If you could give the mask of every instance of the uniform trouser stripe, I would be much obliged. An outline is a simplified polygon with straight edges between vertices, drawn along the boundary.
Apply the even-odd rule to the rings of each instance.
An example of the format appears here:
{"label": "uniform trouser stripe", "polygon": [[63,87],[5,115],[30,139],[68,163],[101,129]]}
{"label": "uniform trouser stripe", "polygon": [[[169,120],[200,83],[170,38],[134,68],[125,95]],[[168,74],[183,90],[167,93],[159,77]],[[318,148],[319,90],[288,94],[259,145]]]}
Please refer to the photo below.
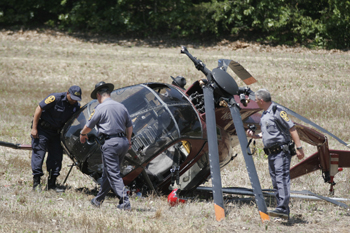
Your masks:
{"label": "uniform trouser stripe", "polygon": [[120,163],[122,162],[126,152],[128,148],[128,140],[124,138],[111,138],[113,139],[106,140],[105,144],[101,148],[102,152],[102,156],[103,170],[101,187],[95,199],[100,202],[103,201],[108,192],[112,189],[115,194],[121,199],[121,203],[128,200],[128,198],[120,171]]}
{"label": "uniform trouser stripe", "polygon": [[291,158],[290,154],[282,151],[281,153],[269,155],[269,169],[273,187],[276,191],[277,209],[278,209],[284,212],[289,213],[289,209],[288,204],[289,206],[290,192],[290,166]]}

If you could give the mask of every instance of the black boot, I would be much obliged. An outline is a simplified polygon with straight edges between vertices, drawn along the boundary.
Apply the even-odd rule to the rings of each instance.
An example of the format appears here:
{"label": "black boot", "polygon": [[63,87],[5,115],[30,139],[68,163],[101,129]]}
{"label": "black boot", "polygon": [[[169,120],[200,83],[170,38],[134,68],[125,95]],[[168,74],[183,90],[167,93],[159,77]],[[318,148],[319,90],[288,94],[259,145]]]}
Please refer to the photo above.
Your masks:
{"label": "black boot", "polygon": [[51,176],[48,180],[48,185],[47,183],[48,190],[52,190],[51,189],[56,191],[57,192],[63,192],[66,190],[62,188],[56,186],[56,182],[57,176]]}
{"label": "black boot", "polygon": [[40,181],[41,177],[40,175],[37,175],[33,176],[33,191],[37,191],[35,190],[41,191],[41,186]]}

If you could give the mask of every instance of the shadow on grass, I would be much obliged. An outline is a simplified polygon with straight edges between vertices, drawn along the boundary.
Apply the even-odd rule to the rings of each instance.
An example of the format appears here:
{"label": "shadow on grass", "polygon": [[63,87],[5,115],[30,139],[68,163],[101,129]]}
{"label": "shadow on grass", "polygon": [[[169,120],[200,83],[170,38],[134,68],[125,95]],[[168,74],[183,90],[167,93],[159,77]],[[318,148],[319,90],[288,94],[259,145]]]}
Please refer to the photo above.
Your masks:
{"label": "shadow on grass", "polygon": [[[88,195],[91,195],[96,196],[98,192],[99,191],[97,187],[93,188],[94,189],[89,189],[85,187],[81,187],[83,188],[76,188],[75,191],[81,193]],[[108,195],[112,194],[112,193],[108,193]],[[115,196],[114,193],[113,194],[113,196]]]}
{"label": "shadow on grass", "polygon": [[287,226],[294,226],[296,224],[305,224],[309,223],[307,221],[303,219],[301,214],[295,214],[297,215],[293,215],[289,220],[285,222],[281,222],[282,225]]}
{"label": "shadow on grass", "polygon": [[[253,208],[257,208],[256,206],[255,199],[251,197],[249,198],[232,197],[230,198],[226,198],[225,201],[225,214],[228,215],[232,212],[244,205],[250,205],[252,209]],[[303,218],[301,214],[297,214],[293,215],[292,213],[292,217],[287,221],[280,218],[276,218],[272,217],[270,222],[280,222],[281,225],[288,226],[293,226],[297,224],[307,224],[308,222],[304,219]],[[276,205],[275,199],[271,197],[266,197],[265,200],[267,207],[274,208]],[[229,206],[226,204],[230,204],[229,203],[234,205]]]}

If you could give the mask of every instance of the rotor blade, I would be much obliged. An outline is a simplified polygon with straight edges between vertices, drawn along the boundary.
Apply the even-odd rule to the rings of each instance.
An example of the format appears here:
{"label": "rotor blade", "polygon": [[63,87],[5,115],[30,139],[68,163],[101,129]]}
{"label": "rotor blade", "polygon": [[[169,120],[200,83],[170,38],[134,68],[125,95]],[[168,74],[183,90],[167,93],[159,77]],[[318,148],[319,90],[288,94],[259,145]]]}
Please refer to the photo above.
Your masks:
{"label": "rotor blade", "polygon": [[306,123],[311,125],[322,132],[326,134],[327,134],[335,139],[342,144],[348,147],[350,147],[350,144],[347,143],[343,141],[339,138],[325,129],[316,124],[310,120],[289,109],[286,107],[279,104],[275,102],[272,102],[282,108],[284,111],[293,116]]}
{"label": "rotor blade", "polygon": [[228,66],[229,67],[230,67],[239,78],[247,85],[253,84],[254,83],[258,81],[241,65],[239,63],[232,60],[226,59],[220,59],[218,62],[218,66],[223,68],[226,72]]}
{"label": "rotor blade", "polygon": [[256,82],[258,81],[253,77],[252,76],[246,69],[237,62],[236,62],[232,60],[231,61],[229,65],[229,66],[243,82],[248,85],[252,84]]}
{"label": "rotor blade", "polygon": [[340,202],[339,202],[335,200],[334,199],[319,195],[307,190],[305,190],[306,194],[308,194],[314,196],[318,198],[332,203],[336,205],[344,208],[348,210],[349,208],[349,206],[344,203]]}
{"label": "rotor blade", "polygon": [[[256,170],[254,162],[252,156],[248,155],[248,153],[251,154],[249,146],[247,149],[248,142],[246,134],[244,128],[240,113],[239,108],[236,103],[232,103],[234,104],[229,104],[232,117],[234,124],[240,143],[242,152],[245,160],[246,166],[250,180],[253,190],[256,202],[262,222],[271,220],[270,219],[267,213],[267,208],[262,191],[258,176]],[[230,100],[233,101],[233,98]]]}
{"label": "rotor blade", "polygon": [[[253,190],[251,189],[240,187],[225,187],[227,188],[223,188],[223,193],[230,194],[245,195],[254,196]],[[213,188],[209,187],[200,186],[196,188],[196,190],[201,191],[212,191],[212,189]],[[266,190],[268,191],[264,191],[263,195],[269,197],[267,196],[271,196],[275,197],[274,193],[274,190]]]}
{"label": "rotor blade", "polygon": [[24,145],[11,143],[2,141],[0,141],[0,146],[10,147],[11,148],[16,149],[31,150],[32,150],[31,145]]}
{"label": "rotor blade", "polygon": [[204,100],[206,116],[207,137],[208,141],[209,153],[210,168],[212,180],[213,195],[215,212],[217,221],[221,221],[225,217],[225,213],[223,199],[221,179],[220,173],[220,169],[218,149],[217,132],[216,126],[215,111],[213,90],[211,87],[203,86]]}
{"label": "rotor blade", "polygon": [[[350,200],[350,199],[342,198],[330,198],[319,195],[311,192],[307,190],[302,190],[304,191],[289,191],[293,194],[290,195],[291,198],[297,198],[310,200],[321,201],[327,201],[344,208],[349,210],[349,206],[339,201],[345,201],[349,202]],[[245,195],[250,196],[254,196],[252,189],[245,188],[241,187],[226,187],[228,188],[223,188],[223,193],[230,194]],[[271,189],[265,189],[263,193],[265,197],[275,197],[275,193],[274,195],[275,190]],[[213,190],[209,187],[200,186],[196,188],[196,190],[201,191],[211,191]],[[301,195],[301,194],[305,194],[306,195]]]}

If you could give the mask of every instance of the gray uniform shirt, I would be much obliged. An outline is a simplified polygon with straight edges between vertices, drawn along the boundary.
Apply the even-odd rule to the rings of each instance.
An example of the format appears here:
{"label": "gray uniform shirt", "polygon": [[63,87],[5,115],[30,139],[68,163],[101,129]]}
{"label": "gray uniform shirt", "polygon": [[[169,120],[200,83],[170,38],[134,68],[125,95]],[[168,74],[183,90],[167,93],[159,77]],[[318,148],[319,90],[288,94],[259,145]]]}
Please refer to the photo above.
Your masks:
{"label": "gray uniform shirt", "polygon": [[[265,111],[264,111],[260,120],[260,123],[264,147],[268,148],[272,146],[277,143],[281,145],[288,143],[291,139],[289,129],[293,127],[294,123],[289,118],[286,112],[278,108],[274,114],[273,110],[273,104],[271,104],[269,108]],[[276,121],[280,122],[278,127]]]}
{"label": "gray uniform shirt", "polygon": [[124,105],[111,99],[112,98],[108,98],[101,103],[97,105],[91,115],[86,125],[87,127],[92,129],[96,125],[98,129],[98,135],[103,134],[110,135],[125,132],[126,128],[127,128],[133,125],[128,112]]}

